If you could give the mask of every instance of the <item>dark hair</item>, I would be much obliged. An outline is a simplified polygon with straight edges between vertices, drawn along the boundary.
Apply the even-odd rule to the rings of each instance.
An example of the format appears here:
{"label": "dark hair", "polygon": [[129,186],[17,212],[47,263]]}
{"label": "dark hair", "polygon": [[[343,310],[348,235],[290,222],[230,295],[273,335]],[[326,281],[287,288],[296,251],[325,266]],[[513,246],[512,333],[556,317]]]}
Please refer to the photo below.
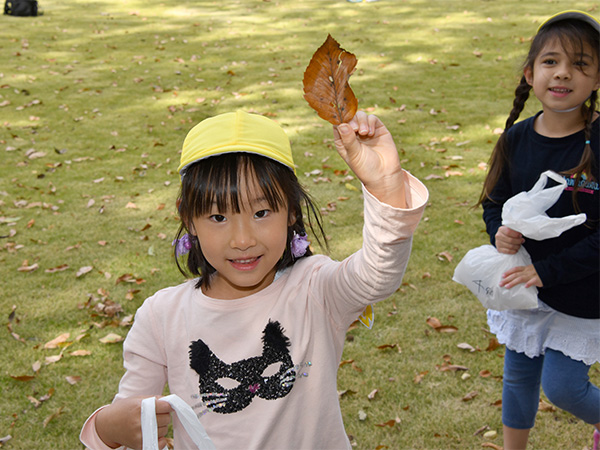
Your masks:
{"label": "dark hair", "polygon": [[[178,207],[181,223],[175,239],[180,239],[184,234],[189,233],[189,227],[195,217],[208,213],[215,202],[219,211],[230,209],[236,213],[240,212],[243,193],[240,184],[240,180],[254,178],[270,207],[276,211],[287,205],[288,213],[293,224],[288,226],[286,250],[276,266],[276,270],[280,270],[293,264],[298,258],[294,258],[291,253],[290,244],[294,233],[301,234],[306,233],[303,214],[303,205],[306,212],[306,219],[310,230],[320,246],[328,248],[321,217],[313,201],[299,182],[296,176],[289,168],[274,160],[257,154],[236,152],[209,157],[193,164],[185,169],[182,179],[180,193],[178,199]],[[211,276],[216,271],[205,258],[197,238],[190,234],[191,248],[187,255],[186,268],[181,265],[176,244],[174,248],[174,254],[177,266],[184,276],[200,276],[196,288],[209,287]],[[304,256],[312,255],[310,247]]]}
{"label": "dark hair", "polygon": [[[535,59],[547,43],[555,39],[559,41],[564,50],[571,49],[574,58],[580,57],[583,53],[584,45],[588,44],[593,50],[594,56],[600,65],[600,48],[598,32],[590,25],[580,20],[574,19],[566,19],[542,27],[533,40],[523,67],[533,69]],[[519,117],[529,96],[531,88],[523,75],[515,91],[515,97],[513,101],[513,107],[506,121],[504,130],[494,148],[489,161],[489,170],[476,206],[487,200],[494,201],[490,196],[500,177],[502,172],[510,162],[507,138],[508,130],[512,127]],[[592,125],[597,104],[598,92],[594,90],[587,102],[582,106],[581,110],[585,123],[584,133],[587,142],[578,165],[562,173],[566,175],[575,175],[575,188],[573,192],[573,200],[576,210],[578,209],[576,196],[583,173],[593,179],[592,170],[597,164],[589,142],[592,129]]]}

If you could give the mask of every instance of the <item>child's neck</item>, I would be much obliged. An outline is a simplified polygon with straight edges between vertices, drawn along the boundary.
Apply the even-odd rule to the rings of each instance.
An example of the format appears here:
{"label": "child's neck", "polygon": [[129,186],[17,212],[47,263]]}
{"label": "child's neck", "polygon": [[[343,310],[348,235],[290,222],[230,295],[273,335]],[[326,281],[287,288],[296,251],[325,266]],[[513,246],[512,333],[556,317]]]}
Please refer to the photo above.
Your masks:
{"label": "child's neck", "polygon": [[580,108],[575,110],[566,112],[560,112],[545,110],[537,118],[534,124],[534,128],[537,133],[547,137],[556,138],[568,136],[584,129],[585,125],[585,121]]}

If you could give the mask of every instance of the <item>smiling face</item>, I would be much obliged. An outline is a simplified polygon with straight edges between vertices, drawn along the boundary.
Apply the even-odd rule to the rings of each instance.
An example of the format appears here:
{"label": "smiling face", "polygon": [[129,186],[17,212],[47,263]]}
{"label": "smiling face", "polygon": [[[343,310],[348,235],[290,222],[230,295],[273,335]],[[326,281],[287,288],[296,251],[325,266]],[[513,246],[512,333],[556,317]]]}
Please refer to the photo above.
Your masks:
{"label": "smiling face", "polygon": [[255,176],[250,175],[239,180],[239,204],[236,208],[232,204],[218,206],[215,201],[206,212],[193,218],[190,231],[197,237],[204,256],[208,262],[216,271],[211,279],[210,286],[203,289],[205,294],[213,298],[226,299],[236,299],[256,293],[272,283],[275,276],[276,266],[286,247],[288,226],[290,221],[287,204],[280,205],[276,208],[268,201]]}
{"label": "smiling face", "polygon": [[573,51],[563,46],[557,38],[551,40],[543,47],[534,61],[533,66],[529,66],[524,69],[524,74],[527,81],[532,87],[535,94],[542,104],[545,112],[566,112],[577,111],[585,102],[593,91],[600,87],[600,79],[598,61],[598,56],[588,44],[584,43],[580,51]]}

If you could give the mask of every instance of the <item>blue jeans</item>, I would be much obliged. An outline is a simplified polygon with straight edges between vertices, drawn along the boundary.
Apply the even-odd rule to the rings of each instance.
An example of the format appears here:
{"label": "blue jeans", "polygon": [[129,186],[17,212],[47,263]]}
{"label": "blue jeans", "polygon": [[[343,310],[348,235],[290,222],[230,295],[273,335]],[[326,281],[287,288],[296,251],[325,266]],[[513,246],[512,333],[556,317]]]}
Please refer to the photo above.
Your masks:
{"label": "blue jeans", "polygon": [[557,351],[547,348],[545,354],[531,359],[523,353],[518,353],[506,348],[504,366],[502,408],[502,421],[505,426],[518,429],[529,429],[533,427],[539,403],[541,385],[545,394],[552,403],[590,424],[600,423],[600,389],[589,381],[588,373],[590,368],[582,362],[574,360]]}

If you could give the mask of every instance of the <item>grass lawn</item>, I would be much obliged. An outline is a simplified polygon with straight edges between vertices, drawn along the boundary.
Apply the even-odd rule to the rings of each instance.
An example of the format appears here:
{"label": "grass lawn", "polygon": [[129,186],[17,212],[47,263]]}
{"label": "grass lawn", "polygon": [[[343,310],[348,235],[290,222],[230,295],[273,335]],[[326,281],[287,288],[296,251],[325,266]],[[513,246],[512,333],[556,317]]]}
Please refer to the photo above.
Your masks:
{"label": "grass lawn", "polygon": [[[339,389],[346,428],[356,449],[470,449],[502,446],[500,408],[503,346],[496,346],[488,330],[483,307],[464,287],[450,281],[456,264],[469,249],[488,243],[480,210],[472,210],[485,176],[485,163],[512,104],[513,93],[530,39],[543,18],[573,6],[572,1],[394,0],[355,4],[342,0],[231,0],[184,2],[159,1],[73,0],[66,2],[40,1],[45,14],[31,19],[0,16],[0,312],[2,316],[0,388],[0,447],[11,449],[81,449],[79,430],[90,413],[113,398],[122,375],[121,340],[127,333],[134,313],[148,295],[182,280],[170,256],[172,239],[179,223],[173,203],[177,194],[179,149],[187,131],[201,119],[239,108],[269,116],[281,124],[290,135],[300,176],[323,209],[333,258],[341,259],[360,247],[362,201],[356,180],[348,178],[344,164],[332,148],[332,130],[302,99],[302,74],[311,57],[329,33],[359,60],[350,82],[362,108],[379,115],[393,133],[405,168],[425,182],[432,198],[414,238],[413,253],[401,290],[375,307],[375,328],[351,328],[339,374]],[[592,427],[544,402],[530,440],[531,449],[583,449],[591,445]],[[576,8],[600,15],[596,1],[580,0]],[[434,330],[430,318],[453,327],[449,333]],[[599,364],[589,374],[600,385]],[[540,108],[532,99],[524,116]]]}

